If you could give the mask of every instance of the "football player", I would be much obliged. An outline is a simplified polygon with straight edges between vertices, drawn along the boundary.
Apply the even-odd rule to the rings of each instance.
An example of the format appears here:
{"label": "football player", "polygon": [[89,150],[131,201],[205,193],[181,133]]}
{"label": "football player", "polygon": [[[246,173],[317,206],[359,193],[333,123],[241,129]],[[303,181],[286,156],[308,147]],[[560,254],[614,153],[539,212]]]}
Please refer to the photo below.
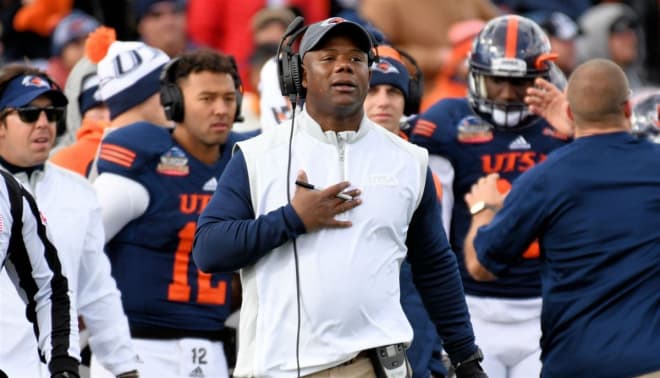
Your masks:
{"label": "football player", "polygon": [[515,15],[507,15],[490,20],[477,36],[469,58],[469,93],[467,98],[441,100],[420,116],[411,136],[411,142],[426,147],[431,155],[438,155],[448,159],[454,170],[453,194],[456,201],[453,207],[450,234],[450,241],[457,256],[477,341],[484,351],[484,368],[493,377],[525,377],[538,376],[541,368],[539,348],[541,299],[537,243],[532,243],[520,264],[512,268],[508,276],[493,282],[484,283],[473,280],[464,268],[462,246],[473,215],[483,211],[495,210],[488,204],[482,203],[469,209],[462,200],[479,178],[492,173],[500,174],[499,190],[507,192],[512,182],[523,172],[544,160],[548,153],[568,142],[568,138],[556,130],[543,119],[530,112],[524,101],[526,90],[534,85],[534,80],[540,77],[551,80],[554,72],[549,39],[534,21]]}

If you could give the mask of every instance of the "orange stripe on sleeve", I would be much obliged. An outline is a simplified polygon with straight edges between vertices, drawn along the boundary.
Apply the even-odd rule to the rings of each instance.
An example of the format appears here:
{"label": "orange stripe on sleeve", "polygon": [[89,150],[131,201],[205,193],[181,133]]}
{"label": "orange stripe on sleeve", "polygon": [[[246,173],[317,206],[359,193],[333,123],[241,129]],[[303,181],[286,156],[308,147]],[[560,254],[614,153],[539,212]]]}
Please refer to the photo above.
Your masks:
{"label": "orange stripe on sleeve", "polygon": [[414,134],[422,135],[423,136],[428,137],[432,136],[435,131],[437,127],[435,124],[429,121],[421,120],[419,120],[415,126],[413,133]]}
{"label": "orange stripe on sleeve", "polygon": [[419,128],[415,127],[414,131],[413,129],[413,134],[420,135],[425,137],[429,137],[429,138],[433,135],[433,131],[431,131],[427,129]]}
{"label": "orange stripe on sleeve", "polygon": [[129,158],[125,156],[112,151],[105,150],[101,150],[99,157],[111,157],[115,159],[123,161],[129,165],[133,163],[134,159]]}
{"label": "orange stripe on sleeve", "polygon": [[132,151],[126,148],[117,145],[111,144],[104,144],[106,143],[102,144],[102,150],[111,150],[125,155],[130,158],[135,158],[136,154]]}
{"label": "orange stripe on sleeve", "polygon": [[132,162],[127,162],[124,160],[117,158],[113,156],[101,153],[99,156],[102,159],[119,165],[130,169]]}
{"label": "orange stripe on sleeve", "polygon": [[101,144],[101,149],[99,155],[100,158],[117,164],[128,168],[133,164],[136,155],[131,151],[122,147],[114,145]]}
{"label": "orange stripe on sleeve", "polygon": [[516,55],[517,43],[518,19],[515,17],[510,17],[507,26],[506,34],[505,57],[510,58],[514,58]]}
{"label": "orange stripe on sleeve", "polygon": [[430,127],[434,129],[437,127],[433,122],[427,120],[421,119],[417,121],[416,125],[425,125]]}

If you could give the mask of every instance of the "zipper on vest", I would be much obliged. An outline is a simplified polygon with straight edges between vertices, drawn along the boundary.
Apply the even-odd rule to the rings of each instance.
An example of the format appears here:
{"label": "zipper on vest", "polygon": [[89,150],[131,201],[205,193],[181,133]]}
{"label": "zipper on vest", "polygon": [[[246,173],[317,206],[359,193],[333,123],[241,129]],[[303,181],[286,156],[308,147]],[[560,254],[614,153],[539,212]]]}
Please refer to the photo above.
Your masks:
{"label": "zipper on vest", "polygon": [[336,133],[337,137],[338,155],[339,164],[340,180],[346,180],[345,168],[345,148],[347,136],[343,133]]}

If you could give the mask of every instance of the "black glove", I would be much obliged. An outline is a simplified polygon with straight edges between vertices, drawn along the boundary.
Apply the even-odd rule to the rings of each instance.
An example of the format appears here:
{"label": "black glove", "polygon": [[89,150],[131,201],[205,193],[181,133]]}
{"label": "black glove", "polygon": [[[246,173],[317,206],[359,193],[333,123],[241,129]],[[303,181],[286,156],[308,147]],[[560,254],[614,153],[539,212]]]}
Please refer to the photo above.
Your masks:
{"label": "black glove", "polygon": [[117,378],[139,378],[139,374],[137,370],[134,370],[126,372],[120,374],[115,377]]}
{"label": "black glove", "polygon": [[457,378],[488,378],[488,375],[484,371],[479,362],[479,360],[473,360],[460,365],[460,366],[455,369],[455,374]]}

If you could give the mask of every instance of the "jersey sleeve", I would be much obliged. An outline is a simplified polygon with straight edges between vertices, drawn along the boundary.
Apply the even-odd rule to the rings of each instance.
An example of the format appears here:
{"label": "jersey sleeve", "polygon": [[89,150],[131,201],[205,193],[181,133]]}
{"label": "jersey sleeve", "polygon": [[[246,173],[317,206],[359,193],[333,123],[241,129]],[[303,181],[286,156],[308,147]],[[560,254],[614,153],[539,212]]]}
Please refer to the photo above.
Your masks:
{"label": "jersey sleeve", "polygon": [[459,114],[465,113],[465,107],[464,100],[453,99],[449,99],[438,102],[418,117],[412,129],[410,137],[410,142],[425,148],[428,150],[429,154],[441,156],[447,158],[451,162],[456,154],[455,147],[457,118],[461,118]]}
{"label": "jersey sleeve", "polygon": [[490,272],[497,276],[503,275],[507,271],[508,267],[522,260],[524,252],[536,237],[544,219],[547,203],[545,196],[548,184],[544,178],[542,171],[548,165],[535,167],[519,176],[505,200],[502,208],[489,224],[480,228],[474,240],[474,245],[479,262]]}

